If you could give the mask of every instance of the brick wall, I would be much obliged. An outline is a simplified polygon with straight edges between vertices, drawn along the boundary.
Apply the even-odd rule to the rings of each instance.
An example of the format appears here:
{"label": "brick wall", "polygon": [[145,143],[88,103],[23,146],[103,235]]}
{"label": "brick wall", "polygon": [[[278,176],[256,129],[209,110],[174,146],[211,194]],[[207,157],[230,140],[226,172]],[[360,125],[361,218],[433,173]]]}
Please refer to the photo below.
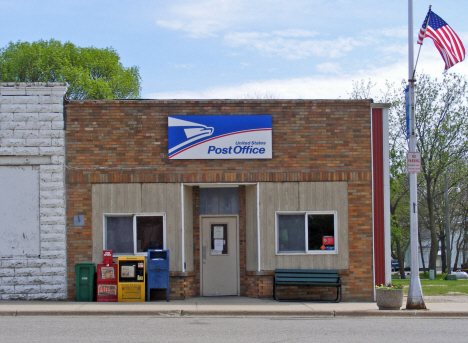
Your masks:
{"label": "brick wall", "polygon": [[[65,150],[63,108],[63,98],[68,84],[56,83],[0,83],[0,168],[5,171],[12,170],[35,170],[39,174],[37,199],[25,199],[24,203],[30,202],[37,205],[38,213],[36,221],[37,232],[33,229],[25,234],[21,232],[21,220],[6,223],[7,214],[0,212],[0,248],[0,299],[66,299],[66,241],[65,218],[65,188],[64,165]],[[4,190],[0,190],[0,201],[10,201],[13,194],[8,192],[17,192],[17,189]],[[33,257],[27,249],[15,249],[15,246],[27,246],[32,251],[37,251]],[[20,203],[18,206],[25,206],[21,211],[27,214],[33,210]],[[24,196],[27,198],[36,192],[25,190]],[[6,232],[12,233],[7,242]],[[8,247],[3,244],[13,244]]]}
{"label": "brick wall", "polygon": [[[72,276],[74,264],[82,258],[91,258],[91,184],[114,182],[231,182],[348,181],[350,269],[343,272],[343,296],[348,299],[371,300],[373,292],[372,227],[372,190],[370,100],[221,100],[183,101],[131,100],[126,101],[73,101],[66,104],[67,183],[68,187],[67,208],[67,223],[71,223],[75,214],[85,214],[85,226],[78,232],[69,231],[68,241],[69,295],[73,294]],[[273,133],[273,159],[267,160],[167,160],[167,115],[211,115],[241,115],[268,114],[272,116]],[[246,272],[240,276],[243,281],[242,293],[251,296],[263,296],[272,290],[270,270],[259,274]],[[193,278],[194,294],[199,295],[199,251],[194,243],[195,274]],[[198,233],[197,191],[194,187],[194,236]]]}

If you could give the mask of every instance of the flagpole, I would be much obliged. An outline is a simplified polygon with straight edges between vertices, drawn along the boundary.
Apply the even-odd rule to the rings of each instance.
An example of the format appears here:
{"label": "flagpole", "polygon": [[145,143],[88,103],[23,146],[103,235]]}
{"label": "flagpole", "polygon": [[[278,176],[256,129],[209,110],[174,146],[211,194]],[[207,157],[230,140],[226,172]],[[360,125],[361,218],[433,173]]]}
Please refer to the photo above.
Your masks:
{"label": "flagpole", "polygon": [[[419,274],[418,243],[418,210],[417,187],[417,173],[409,173],[410,207],[410,241],[411,263],[411,274],[410,283],[407,300],[406,309],[426,309],[423,297]],[[414,76],[414,60],[413,37],[413,0],[408,0],[408,49],[409,57],[408,61],[409,73],[409,108],[410,112],[409,129],[409,152],[417,152],[417,146],[415,131],[415,104],[414,85],[415,81]]]}
{"label": "flagpole", "polygon": [[[415,75],[416,68],[418,63],[420,53],[423,43],[423,41],[421,41],[421,43],[419,45],[418,54],[416,60],[416,61],[412,75],[411,79],[414,79]],[[429,19],[429,14],[431,10],[432,5],[429,5],[429,11],[425,23],[424,27],[428,28],[427,27],[427,26]]]}

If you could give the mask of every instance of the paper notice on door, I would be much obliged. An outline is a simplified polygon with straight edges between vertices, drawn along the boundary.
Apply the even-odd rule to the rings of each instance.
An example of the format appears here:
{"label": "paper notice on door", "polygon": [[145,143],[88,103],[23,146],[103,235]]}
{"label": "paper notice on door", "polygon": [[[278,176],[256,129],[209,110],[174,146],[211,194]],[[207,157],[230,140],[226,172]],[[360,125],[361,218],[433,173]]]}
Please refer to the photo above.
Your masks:
{"label": "paper notice on door", "polygon": [[224,240],[222,239],[215,239],[214,242],[214,250],[217,251],[223,251],[224,245]]}
{"label": "paper notice on door", "polygon": [[213,229],[213,238],[216,239],[221,239],[225,238],[223,236],[224,230],[223,226],[215,226]]}

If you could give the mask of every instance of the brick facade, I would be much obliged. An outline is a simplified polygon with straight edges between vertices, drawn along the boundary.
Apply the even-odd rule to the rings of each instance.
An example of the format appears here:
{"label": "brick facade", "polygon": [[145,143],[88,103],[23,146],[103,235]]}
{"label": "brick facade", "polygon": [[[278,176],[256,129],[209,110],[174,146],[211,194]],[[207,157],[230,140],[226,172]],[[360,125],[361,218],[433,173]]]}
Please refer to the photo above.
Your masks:
{"label": "brick facade", "polygon": [[[92,205],[91,200],[91,184],[96,183],[201,183],[294,182],[346,181],[348,186],[349,269],[340,271],[343,281],[343,299],[368,301],[373,299],[372,186],[370,100],[215,100],[187,101],[130,100],[125,101],[73,101],[66,104],[67,223],[68,229],[67,243],[68,249],[68,298],[74,298],[74,266],[76,262],[91,260],[92,249],[91,224]],[[272,115],[273,133],[273,159],[267,160],[168,160],[167,115],[247,115],[267,114]],[[272,271],[247,271],[245,259],[245,188],[240,187],[239,234],[241,295],[260,297],[272,297]],[[200,254],[198,242],[199,236],[198,191],[194,186],[193,232],[194,236],[194,272],[185,274],[171,273],[171,297],[178,298],[200,295]],[[77,228],[72,226],[74,214],[84,214],[85,226]]]}

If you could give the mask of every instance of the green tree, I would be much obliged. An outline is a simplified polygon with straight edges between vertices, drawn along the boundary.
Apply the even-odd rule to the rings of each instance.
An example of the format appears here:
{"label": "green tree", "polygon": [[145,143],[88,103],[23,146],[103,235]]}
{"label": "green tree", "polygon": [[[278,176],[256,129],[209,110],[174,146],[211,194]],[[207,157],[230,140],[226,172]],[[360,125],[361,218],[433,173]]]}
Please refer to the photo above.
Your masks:
{"label": "green tree", "polygon": [[[415,88],[416,102],[416,129],[418,150],[421,154],[421,172],[418,176],[419,202],[419,230],[427,230],[430,234],[430,246],[429,269],[436,270],[436,261],[439,248],[439,240],[442,244],[443,258],[445,262],[445,218],[443,194],[445,174],[449,179],[449,188],[455,186],[460,183],[464,173],[460,173],[465,167],[468,150],[468,137],[467,80],[460,75],[445,73],[442,80],[432,79],[428,75],[420,74]],[[403,81],[399,89],[395,88],[391,91],[388,85],[384,97],[380,96],[379,101],[389,102],[393,105],[390,110],[390,164],[391,190],[392,238],[394,242],[406,236],[401,229],[407,227],[407,222],[402,215],[406,213],[409,217],[409,206],[405,199],[405,195],[408,191],[405,165],[405,157],[408,147],[406,136],[406,116],[404,91],[407,82]],[[363,81],[354,83],[351,98],[370,98],[371,90],[376,85],[369,80],[367,84]],[[397,208],[405,202],[406,210]]]}
{"label": "green tree", "polygon": [[[468,152],[468,111],[466,107],[467,93],[467,80],[460,75],[446,73],[442,81],[434,80],[423,74],[419,79],[415,90],[416,98],[416,129],[418,137],[418,149],[421,153],[422,185],[425,190],[429,227],[431,235],[431,246],[429,260],[429,269],[436,270],[436,260],[439,247],[439,239],[437,229],[437,206],[444,180],[444,175],[457,175],[456,171],[461,170],[464,166],[464,160]],[[459,184],[459,178],[451,178],[449,188]]]}
{"label": "green tree", "polygon": [[[453,242],[452,249],[455,253],[455,257],[452,261],[452,267],[456,268],[459,265],[466,269],[468,242],[468,181],[466,177],[462,177],[458,185],[460,188],[460,194],[452,192],[449,196],[455,193],[454,196],[450,200],[450,210],[455,213],[452,214],[451,229],[452,233],[451,237]],[[465,160],[465,167],[461,172],[466,176],[468,165]]]}
{"label": "green tree", "polygon": [[69,86],[66,96],[71,100],[94,99],[115,99],[138,98],[140,94],[140,80],[139,69],[135,66],[128,68],[124,67],[120,61],[120,57],[114,49],[110,48],[78,47],[69,42],[63,43],[52,39],[48,41],[41,40],[32,43],[26,42],[9,43],[6,47],[0,49],[0,82],[67,82]]}

